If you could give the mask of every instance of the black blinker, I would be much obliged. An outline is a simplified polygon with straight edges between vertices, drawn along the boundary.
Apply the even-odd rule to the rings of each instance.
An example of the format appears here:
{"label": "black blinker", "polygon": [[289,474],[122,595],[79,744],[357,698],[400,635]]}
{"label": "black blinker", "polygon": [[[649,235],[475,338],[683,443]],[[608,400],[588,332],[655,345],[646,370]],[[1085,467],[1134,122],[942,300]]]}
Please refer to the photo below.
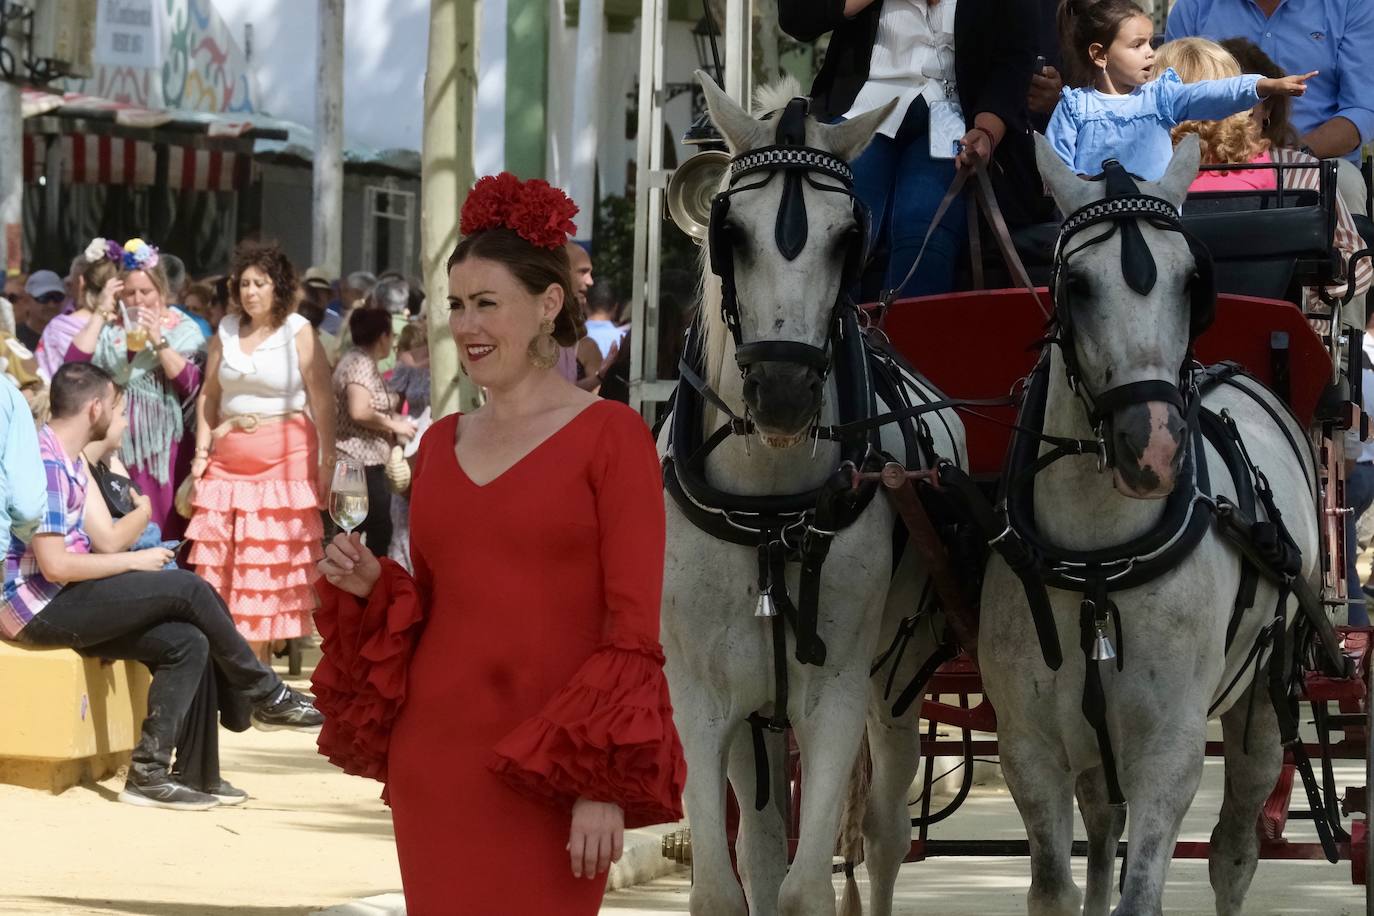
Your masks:
{"label": "black blinker", "polygon": [[[1141,295],[1146,295],[1152,290],[1157,278],[1157,266],[1136,220],[1126,220],[1121,223],[1122,238],[1121,253],[1123,279],[1131,289]],[[1107,198],[1139,195],[1139,190],[1134,180],[1117,159],[1108,159],[1103,164]]]}

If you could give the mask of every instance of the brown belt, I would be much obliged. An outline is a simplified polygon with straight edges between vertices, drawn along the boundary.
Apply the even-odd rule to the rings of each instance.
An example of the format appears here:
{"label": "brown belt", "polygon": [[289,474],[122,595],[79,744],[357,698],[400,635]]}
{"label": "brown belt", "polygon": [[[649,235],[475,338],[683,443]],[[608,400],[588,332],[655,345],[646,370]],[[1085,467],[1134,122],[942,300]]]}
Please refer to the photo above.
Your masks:
{"label": "brown belt", "polygon": [[219,439],[236,429],[250,433],[255,432],[260,426],[270,423],[275,423],[305,415],[304,410],[298,410],[272,414],[241,414],[227,418],[212,430],[212,440]]}

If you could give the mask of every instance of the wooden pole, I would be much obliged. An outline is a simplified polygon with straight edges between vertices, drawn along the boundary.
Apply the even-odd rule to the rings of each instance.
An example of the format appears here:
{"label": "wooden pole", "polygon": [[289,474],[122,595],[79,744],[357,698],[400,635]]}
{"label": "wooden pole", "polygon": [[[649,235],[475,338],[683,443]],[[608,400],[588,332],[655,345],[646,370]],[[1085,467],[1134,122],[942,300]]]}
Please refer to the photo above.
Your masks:
{"label": "wooden pole", "polygon": [[578,19],[577,46],[574,86],[570,179],[568,183],[569,195],[581,210],[576,221],[578,227],[577,238],[584,241],[592,240],[595,209],[595,178],[597,151],[597,132],[600,121],[600,66],[604,27],[604,8],[602,0],[580,0]]}
{"label": "wooden pole", "polygon": [[472,126],[474,119],[477,61],[476,0],[431,0],[428,57],[424,91],[424,115],[421,174],[421,257],[426,290],[432,383],[432,409],[435,420],[458,410],[470,411],[481,405],[479,390],[459,371],[458,351],[448,328],[448,278],[445,263],[459,239],[459,213],[464,199],[474,180]]}
{"label": "wooden pole", "polygon": [[318,28],[315,124],[315,146],[312,172],[313,190],[313,213],[312,263],[333,277],[341,276],[342,246],[343,175],[343,73],[345,0],[318,0]]}

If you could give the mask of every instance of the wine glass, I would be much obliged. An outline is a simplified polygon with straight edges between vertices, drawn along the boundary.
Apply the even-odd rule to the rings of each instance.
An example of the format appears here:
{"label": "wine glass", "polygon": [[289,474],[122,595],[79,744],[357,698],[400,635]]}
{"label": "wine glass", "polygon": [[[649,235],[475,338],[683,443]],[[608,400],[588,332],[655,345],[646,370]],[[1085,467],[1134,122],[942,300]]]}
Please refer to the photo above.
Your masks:
{"label": "wine glass", "polygon": [[335,464],[330,495],[330,516],[339,527],[349,534],[364,522],[369,512],[369,502],[363,466],[350,458],[341,458]]}

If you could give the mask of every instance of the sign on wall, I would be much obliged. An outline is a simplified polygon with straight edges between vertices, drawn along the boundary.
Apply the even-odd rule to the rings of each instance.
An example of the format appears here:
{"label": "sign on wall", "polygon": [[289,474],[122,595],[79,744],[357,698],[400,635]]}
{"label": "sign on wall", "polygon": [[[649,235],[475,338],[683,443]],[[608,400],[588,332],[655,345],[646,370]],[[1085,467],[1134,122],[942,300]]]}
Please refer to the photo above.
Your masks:
{"label": "sign on wall", "polygon": [[100,0],[97,17],[95,61],[99,64],[114,67],[130,67],[142,69],[156,69],[162,66],[163,45],[160,29],[160,18],[155,7],[155,0]]}

